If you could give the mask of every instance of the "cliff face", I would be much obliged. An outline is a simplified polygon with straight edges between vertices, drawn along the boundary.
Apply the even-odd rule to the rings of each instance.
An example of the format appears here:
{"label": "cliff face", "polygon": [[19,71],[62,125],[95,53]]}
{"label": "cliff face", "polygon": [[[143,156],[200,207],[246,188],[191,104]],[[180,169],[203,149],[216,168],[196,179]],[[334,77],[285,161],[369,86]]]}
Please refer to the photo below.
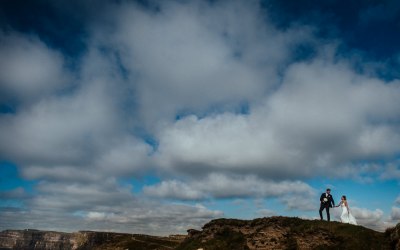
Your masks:
{"label": "cliff face", "polygon": [[76,247],[74,248],[74,241],[71,234],[54,232],[46,232],[35,230],[25,230],[21,231],[13,230],[8,230],[0,233],[0,248],[3,249],[77,249]]}
{"label": "cliff face", "polygon": [[172,249],[178,245],[184,238],[180,236],[162,237],[143,235],[137,235],[116,233],[98,232],[84,231],[73,233],[54,232],[34,230],[7,230],[0,233],[0,250],[8,250],[12,249],[25,250],[84,250],[95,249],[102,250],[111,249],[115,250],[122,249],[132,249],[142,250],[160,249],[158,250]]}

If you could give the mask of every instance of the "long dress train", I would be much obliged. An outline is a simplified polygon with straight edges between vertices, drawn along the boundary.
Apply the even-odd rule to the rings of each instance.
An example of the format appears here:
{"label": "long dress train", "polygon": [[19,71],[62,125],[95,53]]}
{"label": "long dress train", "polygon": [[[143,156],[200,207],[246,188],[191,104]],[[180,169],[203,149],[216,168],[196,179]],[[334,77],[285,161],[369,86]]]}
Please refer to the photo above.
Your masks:
{"label": "long dress train", "polygon": [[347,223],[355,225],[357,225],[356,219],[354,217],[348,210],[344,203],[341,204],[342,212],[342,213],[340,217],[342,223]]}

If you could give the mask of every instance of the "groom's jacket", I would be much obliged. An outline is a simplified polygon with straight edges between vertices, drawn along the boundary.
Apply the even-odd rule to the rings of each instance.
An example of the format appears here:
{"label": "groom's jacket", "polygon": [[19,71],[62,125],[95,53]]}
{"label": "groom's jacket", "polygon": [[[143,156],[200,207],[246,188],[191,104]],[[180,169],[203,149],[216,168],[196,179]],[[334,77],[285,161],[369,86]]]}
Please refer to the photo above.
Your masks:
{"label": "groom's jacket", "polygon": [[335,203],[334,202],[333,198],[331,194],[323,193],[322,193],[320,198],[321,204],[321,206],[326,206],[333,207]]}

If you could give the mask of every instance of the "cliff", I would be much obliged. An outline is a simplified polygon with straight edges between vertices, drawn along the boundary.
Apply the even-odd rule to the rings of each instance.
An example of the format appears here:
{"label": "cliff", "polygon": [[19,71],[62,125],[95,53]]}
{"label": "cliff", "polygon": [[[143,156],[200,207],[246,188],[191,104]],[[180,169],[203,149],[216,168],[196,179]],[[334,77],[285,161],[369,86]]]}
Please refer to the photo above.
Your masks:
{"label": "cliff", "polygon": [[75,243],[72,239],[71,235],[66,233],[50,232],[44,232],[36,230],[25,230],[21,231],[17,230],[7,230],[0,233],[0,249],[77,249],[73,248]]}
{"label": "cliff", "polygon": [[168,237],[161,237],[145,235],[101,232],[81,231],[82,232],[68,233],[33,230],[7,230],[0,233],[0,250],[18,249],[19,250],[85,250],[94,249],[103,250],[114,249],[112,250],[126,249],[149,250],[153,249],[162,250],[172,249],[178,245],[183,240],[184,236],[177,235]]}

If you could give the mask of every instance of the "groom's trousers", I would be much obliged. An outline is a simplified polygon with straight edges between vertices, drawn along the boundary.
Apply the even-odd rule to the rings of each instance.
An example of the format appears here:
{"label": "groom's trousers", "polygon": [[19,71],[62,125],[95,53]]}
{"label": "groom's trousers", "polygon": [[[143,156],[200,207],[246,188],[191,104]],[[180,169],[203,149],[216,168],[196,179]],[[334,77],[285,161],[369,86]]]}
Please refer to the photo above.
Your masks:
{"label": "groom's trousers", "polygon": [[321,203],[321,205],[319,211],[320,219],[323,220],[323,217],[322,212],[325,208],[326,209],[327,219],[329,222],[330,220],[330,215],[329,208],[330,208],[328,204]]}

